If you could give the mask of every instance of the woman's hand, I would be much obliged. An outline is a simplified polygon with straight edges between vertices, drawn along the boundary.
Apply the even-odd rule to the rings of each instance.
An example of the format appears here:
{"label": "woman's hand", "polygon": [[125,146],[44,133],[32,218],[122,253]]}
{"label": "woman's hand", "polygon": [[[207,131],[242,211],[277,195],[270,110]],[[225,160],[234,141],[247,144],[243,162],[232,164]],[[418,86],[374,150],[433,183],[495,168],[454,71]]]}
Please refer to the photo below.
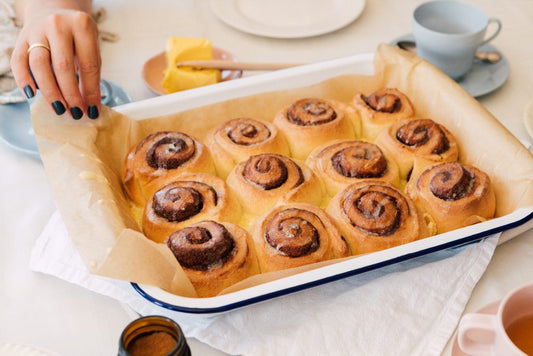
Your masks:
{"label": "woman's hand", "polygon": [[24,25],[18,39],[10,61],[17,84],[29,98],[34,97],[37,87],[57,114],[61,115],[68,109],[74,119],[80,119],[84,113],[91,119],[98,118],[100,107],[100,75],[101,61],[99,51],[97,25],[90,15],[91,0],[53,0],[51,1],[32,1],[21,6]]}

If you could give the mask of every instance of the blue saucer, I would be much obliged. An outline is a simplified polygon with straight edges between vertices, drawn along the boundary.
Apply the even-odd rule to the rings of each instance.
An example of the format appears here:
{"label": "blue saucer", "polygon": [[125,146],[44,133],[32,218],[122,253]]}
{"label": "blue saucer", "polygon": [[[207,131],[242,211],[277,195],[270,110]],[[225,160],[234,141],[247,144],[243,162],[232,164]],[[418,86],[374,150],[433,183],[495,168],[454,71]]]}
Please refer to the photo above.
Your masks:
{"label": "blue saucer", "polygon": [[[32,125],[29,108],[30,102],[25,101],[21,103],[0,105],[0,139],[13,148],[35,158],[40,158],[36,140]],[[131,97],[126,93],[124,89],[112,82],[101,80],[100,88],[103,96],[101,103],[111,107],[128,103],[132,101]]]}
{"label": "blue saucer", "polygon": [[[510,71],[509,64],[505,56],[502,55],[502,59],[496,63],[488,63],[478,60],[474,60],[473,66],[467,74],[457,82],[461,86],[474,97],[479,97],[492,92],[501,87],[507,79]],[[391,44],[396,45],[401,41],[414,41],[414,38],[412,34],[408,34],[392,40]],[[497,48],[490,44],[487,44],[480,47],[479,50],[484,51],[497,51],[501,53]]]}

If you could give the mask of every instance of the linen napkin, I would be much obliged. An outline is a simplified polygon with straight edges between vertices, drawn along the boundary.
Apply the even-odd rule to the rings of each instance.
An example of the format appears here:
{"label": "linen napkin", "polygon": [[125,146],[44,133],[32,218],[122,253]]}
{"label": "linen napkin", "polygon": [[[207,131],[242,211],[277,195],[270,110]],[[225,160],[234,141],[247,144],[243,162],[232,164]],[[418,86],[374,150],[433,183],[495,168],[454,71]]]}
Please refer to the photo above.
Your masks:
{"label": "linen napkin", "polygon": [[478,243],[437,252],[323,285],[221,314],[206,316],[174,312],[150,303],[133,290],[130,283],[89,274],[72,244],[60,215],[56,210],[35,244],[30,258],[30,268],[34,271],[50,274],[98,293],[115,298],[142,315],[165,315],[177,321],[187,337],[193,337],[229,354],[256,355],[289,354],[294,355],[322,354],[349,355],[440,355],[452,335],[474,287],[488,265],[498,241],[499,234],[490,236]]}

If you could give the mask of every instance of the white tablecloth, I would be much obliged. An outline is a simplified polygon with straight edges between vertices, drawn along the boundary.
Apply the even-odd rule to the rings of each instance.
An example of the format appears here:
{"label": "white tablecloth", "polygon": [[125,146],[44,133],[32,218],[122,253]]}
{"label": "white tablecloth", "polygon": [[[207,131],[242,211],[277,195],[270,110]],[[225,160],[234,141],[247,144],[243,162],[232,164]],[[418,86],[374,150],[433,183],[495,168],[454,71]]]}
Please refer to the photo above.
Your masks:
{"label": "white tablecloth", "polygon": [[[65,355],[111,355],[116,353],[119,335],[133,315],[115,300],[45,274],[31,272],[28,267],[32,246],[55,210],[53,199],[41,163],[18,152],[2,142],[0,146],[0,187],[0,281],[2,288],[0,295],[0,341],[34,345]],[[229,50],[241,60],[252,61],[283,61],[298,62],[319,61],[362,52],[373,52],[379,42],[386,42],[410,32],[411,12],[421,1],[368,0],[363,14],[354,22],[341,30],[321,36],[296,40],[263,38],[238,31],[224,24],[214,16],[205,0],[153,0],[149,2],[138,0],[117,0],[112,2],[96,1],[96,5],[105,5],[109,16],[101,25],[102,29],[118,33],[121,41],[102,44],[103,77],[124,87],[136,101],[153,96],[145,86],[140,76],[142,65],[147,58],[163,50],[167,38],[171,36],[189,36],[209,38],[218,46]],[[533,32],[533,3],[529,0],[515,0],[507,2],[472,0],[489,15],[499,17],[503,23],[502,33],[492,43],[505,54],[510,63],[511,73],[507,83],[500,89],[479,99],[519,140],[530,140],[522,123],[523,112],[529,100],[533,99],[533,50],[528,46]],[[472,311],[501,298],[507,291],[531,279],[533,267],[533,231],[530,230],[497,248],[485,273],[474,290],[465,311]],[[191,338],[190,342],[194,354],[216,355],[221,353]],[[450,345],[444,353],[450,354]]]}

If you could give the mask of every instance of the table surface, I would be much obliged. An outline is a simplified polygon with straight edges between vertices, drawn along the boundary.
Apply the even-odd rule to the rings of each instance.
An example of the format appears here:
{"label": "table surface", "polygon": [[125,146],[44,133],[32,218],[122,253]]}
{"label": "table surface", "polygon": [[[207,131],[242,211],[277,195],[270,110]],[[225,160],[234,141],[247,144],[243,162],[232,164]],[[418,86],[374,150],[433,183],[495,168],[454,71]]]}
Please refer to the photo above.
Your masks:
{"label": "table surface", "polygon": [[[0,200],[0,342],[34,345],[64,355],[111,355],[117,352],[119,335],[133,316],[115,300],[92,292],[54,277],[30,271],[28,265],[32,245],[56,208],[42,164],[0,142],[0,185],[2,189]],[[221,22],[212,12],[207,0],[150,0],[116,0],[111,2],[95,1],[95,6],[106,6],[107,16],[100,29],[117,33],[121,37],[117,43],[102,43],[103,77],[124,87],[135,101],[154,97],[142,81],[141,72],[144,61],[165,48],[166,38],[173,36],[203,37],[211,39],[214,44],[231,52],[241,61],[315,62],[366,52],[374,52],[379,43],[387,42],[410,32],[412,11],[421,1],[367,0],[364,11],[356,21],[337,31],[316,37],[297,39],[276,39],[257,36],[238,31]],[[512,0],[505,3],[495,0],[484,1],[476,0],[471,2],[483,8],[488,15],[498,17],[503,23],[503,31],[492,43],[506,55],[511,69],[509,78],[501,89],[478,99],[491,112],[521,141],[531,141],[523,123],[524,110],[528,102],[533,99],[533,50],[530,45],[533,31],[533,2],[529,0]],[[533,263],[533,230],[529,230],[498,247],[486,272],[475,288],[465,311],[471,312],[501,298],[511,289],[532,279]],[[218,355],[223,354],[193,339],[189,339],[193,354]],[[451,354],[450,342],[443,354]]]}

